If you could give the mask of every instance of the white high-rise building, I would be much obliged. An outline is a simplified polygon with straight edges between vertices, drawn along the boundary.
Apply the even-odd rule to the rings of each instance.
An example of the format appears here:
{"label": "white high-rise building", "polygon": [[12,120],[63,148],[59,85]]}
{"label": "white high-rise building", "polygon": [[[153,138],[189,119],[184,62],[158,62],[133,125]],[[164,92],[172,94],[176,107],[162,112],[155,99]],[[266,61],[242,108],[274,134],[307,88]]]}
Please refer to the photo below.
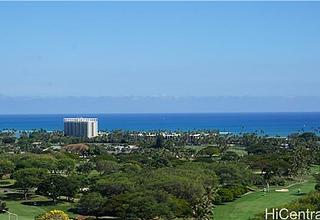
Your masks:
{"label": "white high-rise building", "polygon": [[97,136],[98,136],[98,119],[96,118],[64,118],[64,134],[68,136],[84,137],[91,138]]}

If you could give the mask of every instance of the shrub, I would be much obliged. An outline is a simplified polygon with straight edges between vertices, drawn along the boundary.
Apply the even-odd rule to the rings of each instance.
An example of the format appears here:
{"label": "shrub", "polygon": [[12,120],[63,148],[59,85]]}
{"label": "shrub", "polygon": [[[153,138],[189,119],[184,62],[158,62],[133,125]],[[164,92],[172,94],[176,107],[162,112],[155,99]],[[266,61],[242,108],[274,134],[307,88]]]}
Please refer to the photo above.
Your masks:
{"label": "shrub", "polygon": [[218,195],[220,196],[222,204],[224,202],[230,202],[234,200],[234,198],[232,190],[231,190],[227,188],[222,188],[218,191]]}
{"label": "shrub", "polygon": [[271,178],[271,179],[269,183],[272,185],[284,186],[285,184],[285,180],[283,178],[279,177],[275,177]]}
{"label": "shrub", "polygon": [[49,211],[41,215],[36,217],[35,220],[69,220],[69,218],[67,214],[60,210],[52,210],[50,211]]}
{"label": "shrub", "polygon": [[232,191],[233,195],[234,198],[238,198],[242,195],[247,192],[247,190],[245,186],[239,185],[238,186],[234,186],[229,189]]}

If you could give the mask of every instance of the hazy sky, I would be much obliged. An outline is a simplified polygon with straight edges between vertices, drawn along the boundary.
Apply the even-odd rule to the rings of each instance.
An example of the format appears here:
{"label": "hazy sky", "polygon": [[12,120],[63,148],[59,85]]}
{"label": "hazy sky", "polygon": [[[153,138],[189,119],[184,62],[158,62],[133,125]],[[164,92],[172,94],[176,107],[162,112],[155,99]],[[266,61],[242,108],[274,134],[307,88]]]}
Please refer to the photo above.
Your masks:
{"label": "hazy sky", "polygon": [[320,96],[320,2],[149,2],[99,2],[87,3],[81,2],[57,3],[41,2],[28,3],[18,2],[0,2],[0,94],[7,96],[226,96]]}

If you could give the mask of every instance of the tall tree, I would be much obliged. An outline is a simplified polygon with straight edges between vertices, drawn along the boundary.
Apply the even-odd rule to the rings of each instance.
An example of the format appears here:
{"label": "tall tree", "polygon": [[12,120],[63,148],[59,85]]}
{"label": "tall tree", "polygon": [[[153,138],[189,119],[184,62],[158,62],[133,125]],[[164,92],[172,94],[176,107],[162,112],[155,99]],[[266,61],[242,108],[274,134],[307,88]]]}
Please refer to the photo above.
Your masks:
{"label": "tall tree", "polygon": [[48,197],[52,199],[53,203],[56,203],[58,197],[59,197],[64,194],[65,190],[66,192],[65,188],[67,185],[67,178],[63,176],[57,175],[51,175],[45,179],[38,184],[37,194],[38,193]]}
{"label": "tall tree", "polygon": [[85,195],[81,197],[77,206],[78,212],[84,215],[92,215],[96,217],[97,219],[100,215],[101,217],[104,213],[104,207],[106,202],[104,198],[101,195],[101,194],[94,192],[86,194]]}
{"label": "tall tree", "polygon": [[27,200],[27,195],[30,189],[38,186],[40,182],[48,176],[47,170],[43,169],[35,168],[27,168],[16,171],[13,175],[13,177],[16,181],[15,186],[23,189],[24,199]]}

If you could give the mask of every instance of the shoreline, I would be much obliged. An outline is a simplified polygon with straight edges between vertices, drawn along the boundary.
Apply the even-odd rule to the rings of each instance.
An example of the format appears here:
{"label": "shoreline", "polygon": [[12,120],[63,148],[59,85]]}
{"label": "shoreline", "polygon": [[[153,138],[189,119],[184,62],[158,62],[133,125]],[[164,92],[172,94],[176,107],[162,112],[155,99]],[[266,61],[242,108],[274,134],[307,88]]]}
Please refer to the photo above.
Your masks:
{"label": "shoreline", "polygon": [[124,114],[120,113],[112,114],[57,114],[7,115],[0,115],[0,130],[30,131],[43,129],[50,132],[63,130],[63,119],[66,117],[93,117],[98,118],[99,130],[107,132],[118,130],[133,132],[152,132],[156,131],[177,132],[213,131],[226,132],[239,135],[246,133],[254,133],[260,136],[265,136],[284,137],[294,133],[312,132],[320,135],[320,112],[293,112],[287,113],[283,112],[255,113],[248,113],[154,113]]}

